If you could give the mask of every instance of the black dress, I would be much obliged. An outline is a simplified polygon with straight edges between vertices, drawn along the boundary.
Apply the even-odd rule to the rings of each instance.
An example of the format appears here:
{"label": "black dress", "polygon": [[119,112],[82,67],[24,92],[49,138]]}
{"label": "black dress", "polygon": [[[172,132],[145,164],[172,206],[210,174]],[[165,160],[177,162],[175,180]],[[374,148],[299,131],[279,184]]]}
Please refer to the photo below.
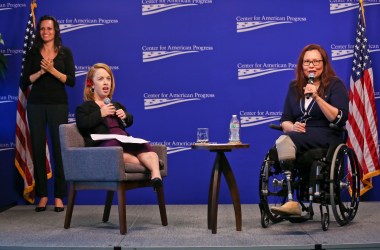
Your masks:
{"label": "black dress", "polygon": [[348,118],[349,101],[348,92],[343,82],[337,78],[333,78],[325,91],[323,98],[326,102],[337,108],[339,111],[337,118],[332,122],[327,119],[318,105],[313,99],[305,110],[305,99],[297,100],[297,94],[294,80],[290,85],[286,98],[282,115],[281,122],[287,121],[296,122],[306,122],[306,133],[290,132],[285,133],[292,139],[297,148],[297,152],[301,153],[310,149],[322,147],[327,148],[330,144],[342,142],[342,133],[329,127],[329,123],[333,123],[340,127],[344,126]]}

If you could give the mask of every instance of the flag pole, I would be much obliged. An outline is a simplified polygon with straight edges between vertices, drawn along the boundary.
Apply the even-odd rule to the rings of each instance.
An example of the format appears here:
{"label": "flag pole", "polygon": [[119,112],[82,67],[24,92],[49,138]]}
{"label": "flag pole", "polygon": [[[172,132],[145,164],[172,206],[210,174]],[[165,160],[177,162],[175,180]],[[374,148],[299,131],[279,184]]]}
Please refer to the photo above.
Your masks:
{"label": "flag pole", "polygon": [[31,10],[33,21],[34,28],[36,27],[35,16],[34,9],[38,7],[37,6],[36,0],[31,0]]}
{"label": "flag pole", "polygon": [[359,3],[361,8],[363,23],[365,27],[366,25],[366,23],[364,13],[364,7],[363,0],[359,0]]}

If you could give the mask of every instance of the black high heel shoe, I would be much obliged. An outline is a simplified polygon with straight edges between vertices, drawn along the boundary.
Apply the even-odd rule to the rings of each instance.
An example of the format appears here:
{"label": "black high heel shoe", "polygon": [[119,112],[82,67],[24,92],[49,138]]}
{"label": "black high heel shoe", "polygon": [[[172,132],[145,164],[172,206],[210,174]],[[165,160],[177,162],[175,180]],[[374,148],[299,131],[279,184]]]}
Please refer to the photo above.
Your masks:
{"label": "black high heel shoe", "polygon": [[54,210],[56,212],[63,212],[64,211],[64,207],[55,207]]}
{"label": "black high heel shoe", "polygon": [[162,187],[162,180],[160,178],[156,177],[157,178],[153,178],[151,181],[154,191],[157,192],[158,189]]}
{"label": "black high heel shoe", "polygon": [[42,212],[46,210],[46,206],[42,207],[35,207],[35,212]]}
{"label": "black high heel shoe", "polygon": [[[63,203],[61,198],[57,198],[56,196],[55,200],[55,204],[54,211],[57,212],[63,212],[64,210],[64,208]],[[63,206],[60,206],[61,205]]]}
{"label": "black high heel shoe", "polygon": [[[47,208],[47,204],[48,200],[47,197],[42,197],[39,203],[35,208],[35,212],[42,212],[46,210]],[[43,204],[44,204],[44,206],[40,206]],[[43,202],[44,201],[46,202]]]}

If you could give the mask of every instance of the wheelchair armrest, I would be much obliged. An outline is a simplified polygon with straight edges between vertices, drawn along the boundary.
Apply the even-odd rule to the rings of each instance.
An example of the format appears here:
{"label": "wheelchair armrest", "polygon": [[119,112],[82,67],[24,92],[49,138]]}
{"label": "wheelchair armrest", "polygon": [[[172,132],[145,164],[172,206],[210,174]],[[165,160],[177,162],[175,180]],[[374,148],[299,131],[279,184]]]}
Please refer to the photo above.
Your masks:
{"label": "wheelchair armrest", "polygon": [[342,127],[338,127],[336,124],[330,123],[329,126],[331,128],[338,131],[344,131],[344,128]]}
{"label": "wheelchair armrest", "polygon": [[282,131],[282,126],[280,125],[273,124],[269,124],[269,126],[272,130],[273,129],[277,130]]}
{"label": "wheelchair armrest", "polygon": [[330,122],[329,127],[337,131],[342,132],[343,136],[343,141],[346,142],[348,137],[348,132],[346,128],[344,127],[340,127],[335,124],[331,123]]}

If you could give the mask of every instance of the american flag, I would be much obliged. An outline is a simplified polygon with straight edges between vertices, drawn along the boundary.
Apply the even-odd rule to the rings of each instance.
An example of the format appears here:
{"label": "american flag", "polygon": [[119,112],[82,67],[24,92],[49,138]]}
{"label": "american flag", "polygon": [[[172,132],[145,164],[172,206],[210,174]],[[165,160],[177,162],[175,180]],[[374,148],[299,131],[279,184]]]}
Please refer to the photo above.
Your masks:
{"label": "american flag", "polygon": [[355,150],[361,170],[361,195],[372,188],[372,177],[380,175],[378,138],[378,123],[374,93],[373,73],[371,63],[369,56],[368,40],[367,39],[363,5],[360,1],[359,10],[358,22],[356,30],[356,38],[354,50],[354,55],[352,69],[350,80],[349,107],[349,112],[347,128],[348,132],[348,138],[347,145]]}
{"label": "american flag", "polygon": [[[24,181],[24,190],[23,195],[26,200],[31,203],[34,203],[35,194],[34,193],[34,167],[32,159],[30,137],[27,119],[26,108],[28,95],[32,86],[24,88],[20,78],[17,108],[16,123],[16,141],[15,164]],[[24,64],[28,53],[32,46],[35,35],[35,19],[34,10],[37,6],[34,0],[31,3],[31,7],[25,32],[24,41],[22,62],[21,75],[22,76],[24,69]],[[48,145],[46,145],[46,165],[48,178],[51,176],[51,169]]]}

